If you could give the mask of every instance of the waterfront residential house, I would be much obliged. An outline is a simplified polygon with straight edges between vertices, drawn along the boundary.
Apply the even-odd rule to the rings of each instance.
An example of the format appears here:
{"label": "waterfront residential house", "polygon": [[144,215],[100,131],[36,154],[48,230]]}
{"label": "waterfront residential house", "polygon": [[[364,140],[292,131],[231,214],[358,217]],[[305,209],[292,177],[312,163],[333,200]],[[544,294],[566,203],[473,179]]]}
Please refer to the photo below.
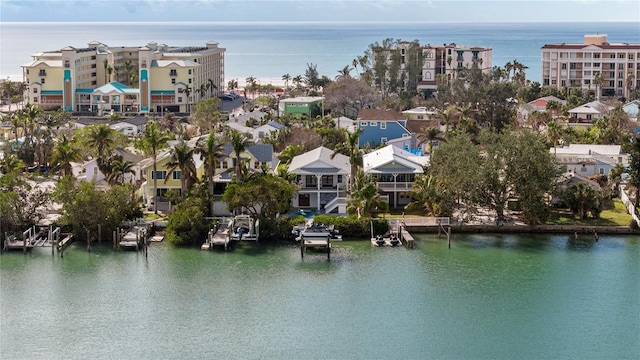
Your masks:
{"label": "waterfront residential house", "polygon": [[290,114],[298,118],[304,116],[309,119],[314,119],[317,115],[324,116],[324,97],[296,97],[294,98],[280,99],[279,106],[283,115]]}
{"label": "waterfront residential house", "polygon": [[618,163],[625,167],[629,167],[629,154],[622,152],[620,145],[604,145],[582,144],[570,144],[569,146],[553,148],[550,149],[550,153],[554,154],[563,171],[573,172],[583,176],[606,175],[608,176],[611,171]]}
{"label": "waterfront residential house", "polygon": [[368,146],[371,148],[376,148],[387,143],[390,139],[406,138],[410,138],[411,134],[406,127],[407,121],[405,117],[400,113],[391,109],[361,109],[358,114],[358,128],[362,130],[359,137],[359,147],[362,148]]}
{"label": "waterfront residential house", "polygon": [[93,40],[86,47],[80,48],[68,46],[61,49],[33,54],[30,62],[23,65],[23,80],[27,85],[25,100],[34,103],[47,110],[61,109],[76,112],[104,112],[105,110],[119,112],[166,112],[183,113],[189,111],[189,106],[204,98],[215,97],[224,87],[224,48],[219,48],[217,42],[209,41],[203,46],[171,46],[151,42],[143,46],[119,46],[113,47]]}
{"label": "waterfront residential house", "polygon": [[542,47],[542,85],[555,87],[559,90],[569,87],[577,87],[587,91],[597,99],[604,97],[629,97],[631,90],[640,87],[640,44],[618,43],[609,43],[606,34],[596,34],[594,35],[584,35],[584,43],[569,43],[547,44]]}
{"label": "waterfront residential house", "polygon": [[293,207],[302,209],[309,208],[328,213],[335,212],[346,213],[346,192],[349,181],[351,169],[349,157],[345,156],[325,147],[320,147],[294,157],[288,167],[288,173],[296,175],[296,181],[298,188],[296,196],[293,200]]}
{"label": "waterfront residential house", "polygon": [[[128,173],[124,175],[124,183],[131,184],[139,184],[141,177],[141,171],[139,163],[143,160],[142,156],[133,153],[125,149],[124,149],[118,147],[113,150],[113,155],[122,157],[123,161],[131,161],[134,174]],[[77,175],[77,179],[81,181],[91,181],[98,182],[107,179],[103,172],[99,169],[97,159],[94,158],[84,163],[78,168],[80,173]]]}
{"label": "waterfront residential house", "polygon": [[[225,144],[223,150],[224,155],[220,158],[214,181],[214,215],[227,215],[231,214],[227,208],[227,204],[221,201],[221,195],[225,192],[226,186],[235,180],[236,161],[236,157],[231,144]],[[265,171],[269,172],[273,171],[277,162],[273,149],[273,145],[269,144],[249,144],[240,155],[241,163],[248,174]]]}
{"label": "waterfront residential house", "polygon": [[596,100],[582,105],[569,110],[569,123],[592,123],[594,120],[602,118],[615,108]]}
{"label": "waterfront residential house", "polygon": [[390,145],[385,147],[364,155],[363,160],[365,174],[371,176],[376,180],[378,189],[382,190],[391,208],[400,208],[408,204],[412,200],[408,193],[413,187],[416,175],[424,173],[424,167],[429,164],[429,157],[414,154],[410,152],[403,150],[396,146]]}

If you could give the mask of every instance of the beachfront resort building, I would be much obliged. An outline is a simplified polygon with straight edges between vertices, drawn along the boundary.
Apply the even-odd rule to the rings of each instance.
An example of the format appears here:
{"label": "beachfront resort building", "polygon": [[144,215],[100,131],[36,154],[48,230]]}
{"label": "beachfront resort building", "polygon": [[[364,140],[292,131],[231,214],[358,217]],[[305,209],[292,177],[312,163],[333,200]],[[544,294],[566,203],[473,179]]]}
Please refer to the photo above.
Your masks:
{"label": "beachfront resort building", "polygon": [[95,41],[82,48],[68,46],[58,50],[41,52],[32,55],[32,59],[29,63],[22,65],[24,81],[27,85],[26,101],[37,104],[46,110],[61,109],[74,112],[93,112],[101,115],[106,112],[130,112],[139,113],[188,112],[190,105],[196,103],[203,98],[214,97],[224,88],[224,57],[225,49],[219,47],[217,42],[211,41],[202,46],[171,46],[151,42],[143,46],[124,46],[114,47]]}
{"label": "beachfront resort building", "polygon": [[[456,77],[456,74],[466,69],[477,68],[487,73],[492,69],[492,49],[488,47],[476,46],[468,47],[453,43],[436,46],[431,45],[421,46],[416,42],[401,41],[396,44],[374,47],[373,65],[374,73],[376,69],[376,64],[383,60],[389,69],[399,65],[399,78],[404,80],[403,90],[413,90],[413,85],[417,91],[425,96],[430,96],[437,91],[437,79],[450,80]],[[393,71],[388,70],[384,76],[390,77]]]}
{"label": "beachfront resort building", "polygon": [[542,47],[542,85],[554,87],[560,89],[567,87],[577,87],[588,91],[598,99],[602,97],[628,97],[632,90],[640,88],[640,44],[618,43],[609,43],[606,35],[602,34],[584,35],[584,43],[580,44],[571,43],[553,44],[547,44]]}

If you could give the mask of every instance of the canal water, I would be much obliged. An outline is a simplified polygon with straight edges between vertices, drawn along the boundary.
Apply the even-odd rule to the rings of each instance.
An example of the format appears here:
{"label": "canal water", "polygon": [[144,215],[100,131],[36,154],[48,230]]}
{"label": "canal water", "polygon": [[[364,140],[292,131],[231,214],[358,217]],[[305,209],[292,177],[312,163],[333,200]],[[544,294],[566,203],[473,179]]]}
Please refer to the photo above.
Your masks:
{"label": "canal water", "polygon": [[449,250],[445,239],[430,235],[418,235],[415,249],[372,247],[367,241],[335,243],[329,263],[325,254],[308,253],[302,260],[297,247],[242,244],[232,252],[175,249],[164,243],[151,245],[147,258],[140,252],[113,252],[108,246],[96,247],[89,253],[79,245],[68,248],[63,259],[51,256],[49,249],[37,249],[30,253],[4,253],[0,258],[0,358],[5,359],[232,359],[374,359],[445,358],[456,359],[636,359],[640,353],[640,240],[638,236],[601,236],[598,242],[586,235],[576,241],[564,235],[477,235],[455,235]]}

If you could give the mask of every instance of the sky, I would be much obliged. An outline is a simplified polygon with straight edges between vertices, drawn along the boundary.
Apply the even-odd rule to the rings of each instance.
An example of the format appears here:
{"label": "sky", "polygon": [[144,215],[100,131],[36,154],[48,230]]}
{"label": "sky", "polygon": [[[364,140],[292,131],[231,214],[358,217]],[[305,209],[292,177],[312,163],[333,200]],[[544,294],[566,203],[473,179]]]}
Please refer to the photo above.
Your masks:
{"label": "sky", "polygon": [[5,22],[129,22],[133,21],[174,22],[194,21],[203,22],[233,22],[340,21],[376,22],[383,21],[397,22],[404,21],[516,22],[617,21],[640,22],[640,0],[540,0],[536,1],[504,0],[298,0],[86,0],[0,0],[0,21]]}

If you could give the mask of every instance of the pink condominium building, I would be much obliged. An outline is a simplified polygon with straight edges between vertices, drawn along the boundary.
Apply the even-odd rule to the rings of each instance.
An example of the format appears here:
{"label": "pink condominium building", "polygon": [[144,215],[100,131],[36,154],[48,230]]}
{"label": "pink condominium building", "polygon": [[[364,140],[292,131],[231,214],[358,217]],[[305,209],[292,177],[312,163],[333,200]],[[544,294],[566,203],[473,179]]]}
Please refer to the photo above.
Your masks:
{"label": "pink condominium building", "polygon": [[578,87],[590,92],[598,98],[615,98],[628,97],[630,92],[640,86],[640,44],[618,43],[609,43],[605,34],[584,35],[584,44],[547,44],[542,47],[542,86],[554,86],[559,89],[566,87]]}
{"label": "pink condominium building", "polygon": [[82,48],[68,46],[61,49],[33,54],[30,62],[23,65],[23,78],[28,87],[24,99],[45,109],[61,109],[77,112],[160,112],[164,111],[179,112],[188,112],[190,104],[196,103],[201,99],[216,96],[224,87],[224,57],[225,49],[219,47],[217,42],[211,41],[202,46],[170,46],[153,42],[140,46],[110,46],[94,41]]}

